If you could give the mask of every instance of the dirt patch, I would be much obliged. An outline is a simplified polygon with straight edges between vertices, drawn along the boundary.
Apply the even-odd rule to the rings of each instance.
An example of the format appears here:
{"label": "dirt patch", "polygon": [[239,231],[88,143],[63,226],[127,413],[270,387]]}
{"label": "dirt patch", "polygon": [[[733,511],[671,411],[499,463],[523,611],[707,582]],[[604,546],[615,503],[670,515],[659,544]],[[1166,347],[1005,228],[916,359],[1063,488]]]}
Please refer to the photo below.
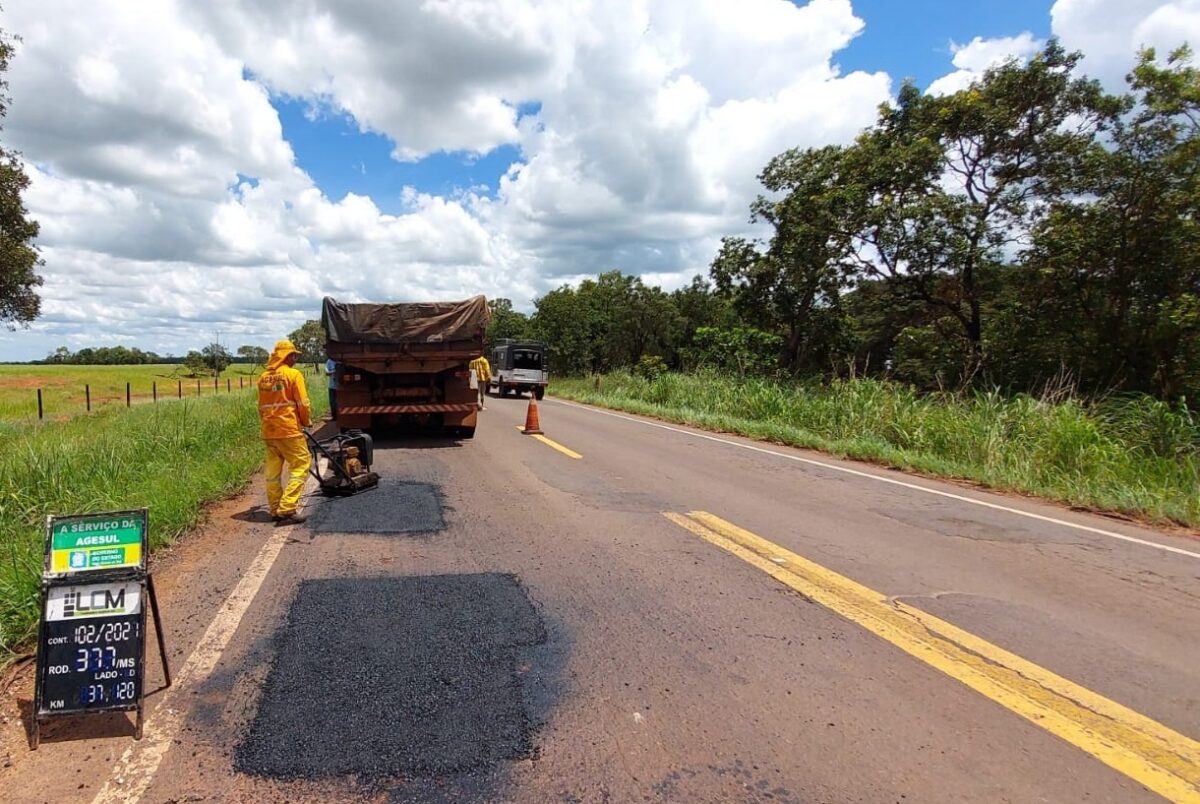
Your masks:
{"label": "dirt patch", "polygon": [[78,385],[82,386],[82,383],[74,378],[48,375],[44,376],[24,377],[0,376],[0,389],[32,389],[54,387],[61,387]]}

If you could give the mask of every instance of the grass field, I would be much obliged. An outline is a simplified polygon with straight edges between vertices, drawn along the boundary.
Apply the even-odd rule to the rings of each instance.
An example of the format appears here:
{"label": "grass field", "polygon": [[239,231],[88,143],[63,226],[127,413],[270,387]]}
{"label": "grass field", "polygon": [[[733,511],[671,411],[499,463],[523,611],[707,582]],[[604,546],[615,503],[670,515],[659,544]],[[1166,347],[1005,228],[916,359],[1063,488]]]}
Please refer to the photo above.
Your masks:
{"label": "grass field", "polygon": [[1073,399],[1049,402],[1022,395],[1010,397],[996,393],[921,395],[909,387],[870,380],[837,381],[830,384],[806,384],[674,374],[648,380],[625,373],[601,377],[598,391],[593,378],[556,380],[549,389],[553,395],[723,432],[728,432],[940,476],[975,481],[997,489],[1028,493],[1098,510],[1125,513],[1156,522],[1200,527],[1200,422],[1189,412],[1146,397],[1120,397],[1089,403]]}
{"label": "grass field", "polygon": [[[157,365],[105,366],[45,365],[0,365],[0,421],[37,420],[37,390],[42,388],[44,416],[49,420],[60,420],[86,412],[86,386],[90,386],[93,411],[108,405],[125,405],[125,385],[129,382],[132,403],[152,401],[155,383],[160,399],[176,399],[182,382],[182,395],[195,397],[197,393],[197,379],[186,376],[186,370],[182,365],[162,364]],[[235,391],[242,380],[249,387],[251,378],[262,369],[242,364],[232,366],[221,374],[219,392],[226,392],[226,379]],[[213,379],[209,377],[200,379],[200,396],[214,394]]]}
{"label": "grass field", "polygon": [[[247,393],[214,394],[156,405],[116,406],[56,423],[12,423],[0,432],[0,667],[28,643],[37,621],[45,515],[96,512],[149,507],[152,549],[169,542],[203,518],[206,504],[226,497],[243,487],[262,462],[262,446],[254,395]],[[328,410],[322,377],[307,376],[315,416]]]}

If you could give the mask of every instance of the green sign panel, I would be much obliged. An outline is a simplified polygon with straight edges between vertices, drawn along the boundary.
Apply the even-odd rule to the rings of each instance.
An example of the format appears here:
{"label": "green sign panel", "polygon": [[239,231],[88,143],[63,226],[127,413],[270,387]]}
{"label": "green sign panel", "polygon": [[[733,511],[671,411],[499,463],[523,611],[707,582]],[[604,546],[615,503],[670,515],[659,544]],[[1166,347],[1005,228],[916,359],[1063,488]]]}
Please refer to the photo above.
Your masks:
{"label": "green sign panel", "polygon": [[125,512],[49,518],[48,527],[48,573],[59,574],[129,568],[145,568],[146,511]]}

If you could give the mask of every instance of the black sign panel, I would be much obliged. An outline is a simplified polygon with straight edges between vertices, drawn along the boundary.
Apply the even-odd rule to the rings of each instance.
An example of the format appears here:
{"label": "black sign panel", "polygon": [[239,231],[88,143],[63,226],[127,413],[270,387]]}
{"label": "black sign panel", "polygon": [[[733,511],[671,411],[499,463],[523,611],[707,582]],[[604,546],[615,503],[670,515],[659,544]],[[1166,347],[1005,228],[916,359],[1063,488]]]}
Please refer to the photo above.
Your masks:
{"label": "black sign panel", "polygon": [[143,691],[146,621],[146,589],[143,577],[125,580],[57,585],[46,588],[39,646],[39,669],[36,701],[38,717],[52,714],[140,709]]}

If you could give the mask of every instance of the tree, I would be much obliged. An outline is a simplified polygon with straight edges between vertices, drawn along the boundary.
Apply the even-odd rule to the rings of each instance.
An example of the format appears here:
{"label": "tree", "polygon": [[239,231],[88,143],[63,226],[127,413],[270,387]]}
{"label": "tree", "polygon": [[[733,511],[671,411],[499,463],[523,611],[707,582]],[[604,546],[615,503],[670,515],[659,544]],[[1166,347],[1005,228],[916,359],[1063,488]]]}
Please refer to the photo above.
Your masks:
{"label": "tree", "polygon": [[714,328],[733,326],[734,315],[727,297],[716,293],[704,276],[696,275],[688,285],[671,293],[671,298],[676,314],[676,329],[670,337],[672,351],[676,353],[675,360],[677,367],[686,368],[692,365],[687,359],[690,348],[695,345],[697,330],[705,327]]}
{"label": "tree", "polygon": [[226,348],[218,343],[211,343],[202,349],[201,353],[204,367],[215,376],[218,376],[223,370],[229,366],[232,361],[232,357]]}
{"label": "tree", "polygon": [[[26,324],[34,320],[40,312],[40,299],[34,289],[43,283],[35,269],[42,264],[34,241],[39,231],[38,223],[29,218],[21,196],[30,183],[17,153],[0,147],[0,321],[11,327],[16,324]],[[13,39],[0,30],[0,121],[6,116],[9,102],[7,81],[2,77],[6,74],[13,51]]]}
{"label": "tree", "polygon": [[184,365],[188,372],[188,376],[194,377],[206,372],[208,369],[203,354],[195,350],[190,350],[187,354],[184,360]]}
{"label": "tree", "polygon": [[303,325],[290,334],[289,338],[300,352],[300,361],[312,363],[315,371],[325,359],[325,351],[326,334],[319,320],[307,320]]}
{"label": "tree", "polygon": [[256,366],[265,366],[270,354],[265,348],[251,345],[242,345],[237,350],[237,355],[245,361]]}
{"label": "tree", "polygon": [[768,376],[777,364],[783,345],[783,338],[757,329],[741,327],[701,327],[695,332],[695,345],[689,348],[689,363],[698,368],[709,368],[728,373],[734,373],[741,379],[748,375]]}
{"label": "tree", "polygon": [[530,328],[534,337],[546,343],[552,357],[552,365],[555,371],[570,375],[594,371],[596,344],[591,336],[590,312],[575,289],[569,286],[563,286],[549,292],[535,301],[535,312],[530,321]]}
{"label": "tree", "polygon": [[66,346],[58,346],[54,352],[48,355],[44,362],[50,364],[65,364],[73,362],[74,356]]}
{"label": "tree", "polygon": [[491,314],[485,337],[485,349],[489,352],[498,340],[505,339],[522,339],[528,337],[529,327],[529,317],[522,313],[515,311],[510,300],[505,298],[498,298],[488,301]]}
{"label": "tree", "polygon": [[1200,73],[1188,48],[1179,48],[1160,67],[1153,50],[1144,51],[1128,79],[1134,95],[1112,116],[1109,142],[1077,158],[1075,194],[1056,201],[1035,233],[1029,259],[1031,284],[1035,291],[1028,302],[1045,310],[1044,320],[1073,322],[1058,338],[1065,359],[1087,384],[1153,392],[1164,398],[1200,394],[1200,369],[1198,347],[1200,316]]}
{"label": "tree", "polygon": [[740,238],[726,238],[710,270],[718,289],[732,298],[735,307],[745,320],[770,331],[781,330],[787,333],[779,363],[795,371],[808,367],[810,354],[822,330],[837,319],[822,313],[836,307],[840,292],[848,280],[849,237],[842,228],[851,202],[840,184],[845,150],[834,146],[803,151],[791,150],[773,159],[758,178],[774,197],[759,196],[752,206],[752,221],[767,221],[775,231],[765,250]]}
{"label": "tree", "polygon": [[1046,207],[1044,202],[1068,190],[1073,160],[1093,147],[1097,132],[1119,104],[1092,81],[1072,76],[1081,54],[1065,52],[1053,39],[1044,51],[1023,65],[1013,60],[989,70],[968,89],[945,97],[923,95],[909,83],[901,89],[895,106],[884,105],[876,127],[862,135],[848,151],[836,180],[853,201],[851,253],[863,275],[883,278],[898,300],[921,302],[933,312],[939,336],[962,339],[965,361],[960,378],[967,382],[985,367],[983,310],[996,287],[988,282],[1010,253],[1020,248]]}

